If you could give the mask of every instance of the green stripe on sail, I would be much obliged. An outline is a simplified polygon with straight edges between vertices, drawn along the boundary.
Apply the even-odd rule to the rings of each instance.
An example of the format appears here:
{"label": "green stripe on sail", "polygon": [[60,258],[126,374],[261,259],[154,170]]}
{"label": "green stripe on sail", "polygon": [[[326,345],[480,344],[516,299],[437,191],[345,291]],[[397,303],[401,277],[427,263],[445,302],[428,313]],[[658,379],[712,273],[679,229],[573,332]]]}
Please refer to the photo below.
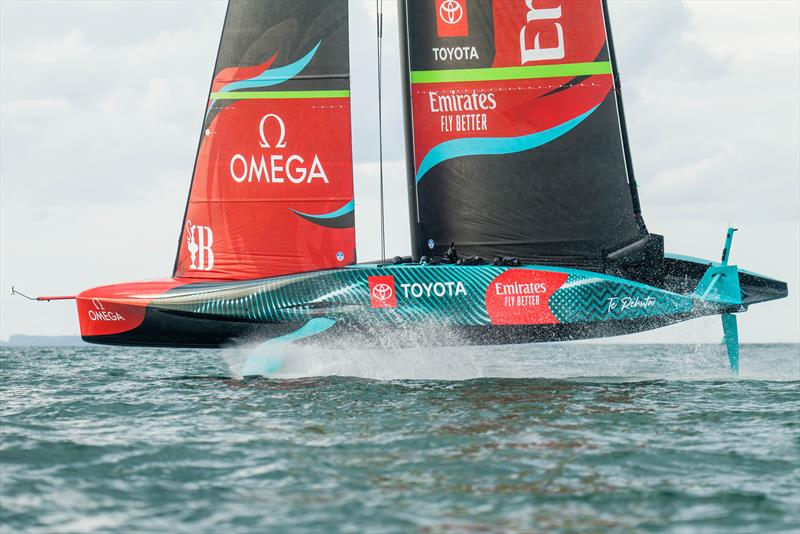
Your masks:
{"label": "green stripe on sail", "polygon": [[524,79],[585,76],[612,73],[610,62],[590,62],[582,63],[492,68],[444,70],[418,71],[411,71],[411,83],[431,83],[477,81],[494,81]]}
{"label": "green stripe on sail", "polygon": [[211,100],[235,100],[258,99],[297,99],[320,98],[341,98],[350,96],[350,90],[309,90],[307,91],[244,91],[222,92],[213,92],[209,95]]}

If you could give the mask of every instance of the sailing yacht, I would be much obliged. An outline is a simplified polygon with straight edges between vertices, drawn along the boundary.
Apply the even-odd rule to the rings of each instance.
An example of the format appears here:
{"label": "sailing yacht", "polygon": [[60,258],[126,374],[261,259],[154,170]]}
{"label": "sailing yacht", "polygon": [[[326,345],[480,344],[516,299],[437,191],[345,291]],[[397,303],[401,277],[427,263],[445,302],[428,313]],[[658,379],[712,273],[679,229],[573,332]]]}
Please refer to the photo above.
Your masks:
{"label": "sailing yacht", "polygon": [[[231,0],[227,9],[172,274],[164,279],[91,288],[75,296],[82,338],[91,343],[177,347],[215,347],[262,341],[277,349],[284,344],[308,342],[395,346],[414,340],[414,329],[443,329],[451,335],[426,336],[424,343],[493,344],[572,340],[629,334],[708,315],[721,315],[732,369],[738,366],[737,314],[753,304],[786,297],[786,283],[737,268],[729,260],[734,229],[729,229],[720,262],[665,253],[663,236],[648,231],[637,194],[606,2],[602,0],[408,0],[398,2],[401,46],[411,257],[359,264],[356,253],[351,125],[348,7],[347,0]],[[252,364],[248,374],[267,374],[269,370]]]}

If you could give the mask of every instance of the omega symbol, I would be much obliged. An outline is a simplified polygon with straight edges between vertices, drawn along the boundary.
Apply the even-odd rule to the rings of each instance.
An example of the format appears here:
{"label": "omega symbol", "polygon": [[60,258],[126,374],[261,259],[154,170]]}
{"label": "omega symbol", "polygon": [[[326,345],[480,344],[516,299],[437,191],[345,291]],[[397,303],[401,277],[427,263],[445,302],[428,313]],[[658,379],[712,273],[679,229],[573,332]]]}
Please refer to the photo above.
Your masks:
{"label": "omega symbol", "polygon": [[285,125],[282,119],[277,114],[266,114],[261,119],[259,125],[259,132],[261,140],[260,146],[263,148],[272,148],[267,139],[265,128],[268,119],[272,118],[277,122],[279,130],[279,134],[277,142],[275,145],[276,148],[282,148],[286,147],[285,136]]}

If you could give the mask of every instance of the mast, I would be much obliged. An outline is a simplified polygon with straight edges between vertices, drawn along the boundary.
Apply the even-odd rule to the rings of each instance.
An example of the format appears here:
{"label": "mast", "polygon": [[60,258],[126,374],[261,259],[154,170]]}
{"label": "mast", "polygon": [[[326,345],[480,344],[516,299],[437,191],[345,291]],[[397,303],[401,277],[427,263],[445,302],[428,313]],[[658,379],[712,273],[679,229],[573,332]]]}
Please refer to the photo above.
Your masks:
{"label": "mast", "polygon": [[379,171],[380,193],[380,210],[381,258],[382,262],[386,262],[385,241],[385,214],[384,191],[383,153],[382,130],[382,45],[383,21],[382,0],[376,0],[377,15],[376,19],[377,25],[376,32],[377,44],[377,81],[378,103],[378,130],[379,152]]}
{"label": "mast", "polygon": [[418,205],[413,140],[413,121],[411,109],[410,90],[410,68],[408,52],[408,33],[406,0],[401,0],[397,2],[398,8],[398,24],[399,48],[401,67],[401,85],[403,109],[402,118],[402,124],[404,135],[404,149],[405,153],[408,199],[410,236],[412,261],[418,262],[421,255],[421,246],[420,239]]}
{"label": "mast", "polygon": [[634,173],[624,110],[620,80],[612,34],[608,9],[607,0],[602,0],[603,13],[610,59],[612,70],[614,89],[618,110],[623,148],[628,179],[634,212],[640,225],[646,232],[646,227],[642,217],[637,185]]}

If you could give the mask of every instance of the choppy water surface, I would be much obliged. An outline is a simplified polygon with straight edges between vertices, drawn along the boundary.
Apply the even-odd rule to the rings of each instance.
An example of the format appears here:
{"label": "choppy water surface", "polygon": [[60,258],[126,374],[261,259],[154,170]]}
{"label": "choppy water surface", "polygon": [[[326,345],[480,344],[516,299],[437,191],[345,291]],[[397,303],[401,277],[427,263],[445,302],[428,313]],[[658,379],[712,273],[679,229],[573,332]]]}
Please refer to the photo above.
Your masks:
{"label": "choppy water surface", "polygon": [[235,379],[242,352],[102,348],[0,348],[1,509],[2,533],[63,531],[372,532],[540,532],[557,531],[791,532],[800,529],[800,350],[797,345],[743,346],[741,379],[733,381],[726,370],[723,348],[715,346],[536,345],[504,347],[399,351],[390,353],[334,352],[311,348],[294,349],[277,379]]}

